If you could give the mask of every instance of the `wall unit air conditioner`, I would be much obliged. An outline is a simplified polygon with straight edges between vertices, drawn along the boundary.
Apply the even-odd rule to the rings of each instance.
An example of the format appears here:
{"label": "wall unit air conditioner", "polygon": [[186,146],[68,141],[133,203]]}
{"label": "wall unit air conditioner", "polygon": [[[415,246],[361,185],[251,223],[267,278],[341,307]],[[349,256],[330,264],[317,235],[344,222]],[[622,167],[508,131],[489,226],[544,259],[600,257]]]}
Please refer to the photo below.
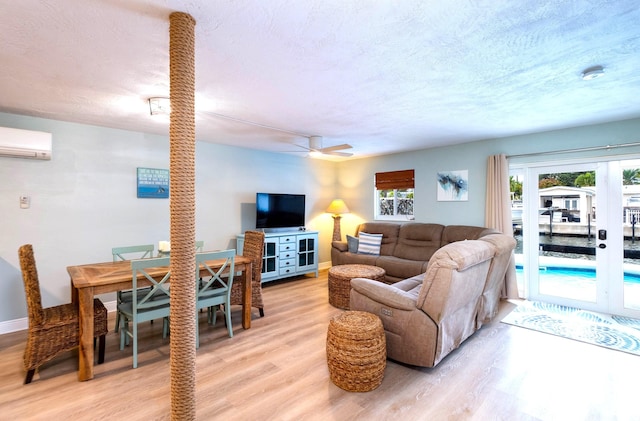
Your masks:
{"label": "wall unit air conditioner", "polygon": [[50,160],[52,155],[52,134],[44,132],[23,130],[19,129],[0,127],[0,157],[9,157],[35,159],[46,160]]}

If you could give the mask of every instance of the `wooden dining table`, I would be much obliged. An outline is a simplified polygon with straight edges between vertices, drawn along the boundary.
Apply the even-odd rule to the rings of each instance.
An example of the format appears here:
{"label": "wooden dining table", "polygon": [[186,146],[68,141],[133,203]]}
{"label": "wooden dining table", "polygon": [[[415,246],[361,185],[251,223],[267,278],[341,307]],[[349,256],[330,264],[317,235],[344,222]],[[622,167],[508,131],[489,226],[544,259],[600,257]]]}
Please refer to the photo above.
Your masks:
{"label": "wooden dining table", "polygon": [[[94,318],[93,303],[95,295],[123,290],[132,289],[133,278],[130,260],[79,265],[67,267],[71,283],[72,301],[79,305],[79,328],[80,332],[79,345],[79,366],[78,377],[80,381],[91,380],[94,376],[93,364],[94,360],[93,336],[94,332]],[[251,326],[251,304],[252,262],[250,258],[239,255],[235,259],[235,271],[242,273],[241,279],[243,287],[242,304],[242,327],[248,330]],[[147,272],[154,277],[162,277],[168,272],[168,267],[152,268]],[[222,266],[224,259],[206,262],[213,270]],[[139,284],[144,285],[147,281],[139,279]],[[203,275],[207,274],[203,270]]]}

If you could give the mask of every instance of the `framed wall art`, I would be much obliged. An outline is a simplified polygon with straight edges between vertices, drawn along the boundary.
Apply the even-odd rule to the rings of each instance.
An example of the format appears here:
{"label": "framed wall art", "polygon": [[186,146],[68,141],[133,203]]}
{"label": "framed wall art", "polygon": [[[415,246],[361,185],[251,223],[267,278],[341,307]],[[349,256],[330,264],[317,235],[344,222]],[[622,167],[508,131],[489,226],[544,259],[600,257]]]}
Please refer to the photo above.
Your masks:
{"label": "framed wall art", "polygon": [[446,171],[437,173],[437,201],[468,201],[468,170],[460,170],[458,171]]}
{"label": "framed wall art", "polygon": [[163,169],[145,168],[137,167],[137,198],[169,198],[169,183],[170,181],[168,169]]}

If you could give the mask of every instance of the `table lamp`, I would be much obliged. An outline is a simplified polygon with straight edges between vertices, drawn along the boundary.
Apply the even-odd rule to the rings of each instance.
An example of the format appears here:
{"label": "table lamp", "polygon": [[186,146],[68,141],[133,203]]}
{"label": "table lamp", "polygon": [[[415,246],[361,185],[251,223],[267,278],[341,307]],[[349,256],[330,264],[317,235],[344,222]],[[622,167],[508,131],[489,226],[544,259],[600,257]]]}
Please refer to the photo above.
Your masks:
{"label": "table lamp", "polygon": [[334,222],[333,241],[341,241],[341,235],[340,224],[341,214],[348,213],[350,212],[344,201],[341,199],[334,199],[331,203],[325,212],[333,214]]}

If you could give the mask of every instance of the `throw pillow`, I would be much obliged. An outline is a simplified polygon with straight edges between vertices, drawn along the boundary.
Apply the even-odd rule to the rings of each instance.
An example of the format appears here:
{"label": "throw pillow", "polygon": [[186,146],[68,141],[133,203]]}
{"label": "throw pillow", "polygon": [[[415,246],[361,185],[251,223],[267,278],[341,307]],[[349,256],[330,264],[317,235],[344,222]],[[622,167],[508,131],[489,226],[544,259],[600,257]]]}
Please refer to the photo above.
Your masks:
{"label": "throw pillow", "polygon": [[383,234],[371,234],[363,232],[359,232],[359,236],[358,253],[360,254],[379,255]]}
{"label": "throw pillow", "polygon": [[347,240],[348,250],[351,253],[357,253],[358,251],[359,240],[357,237],[349,236],[351,235],[346,235]]}

